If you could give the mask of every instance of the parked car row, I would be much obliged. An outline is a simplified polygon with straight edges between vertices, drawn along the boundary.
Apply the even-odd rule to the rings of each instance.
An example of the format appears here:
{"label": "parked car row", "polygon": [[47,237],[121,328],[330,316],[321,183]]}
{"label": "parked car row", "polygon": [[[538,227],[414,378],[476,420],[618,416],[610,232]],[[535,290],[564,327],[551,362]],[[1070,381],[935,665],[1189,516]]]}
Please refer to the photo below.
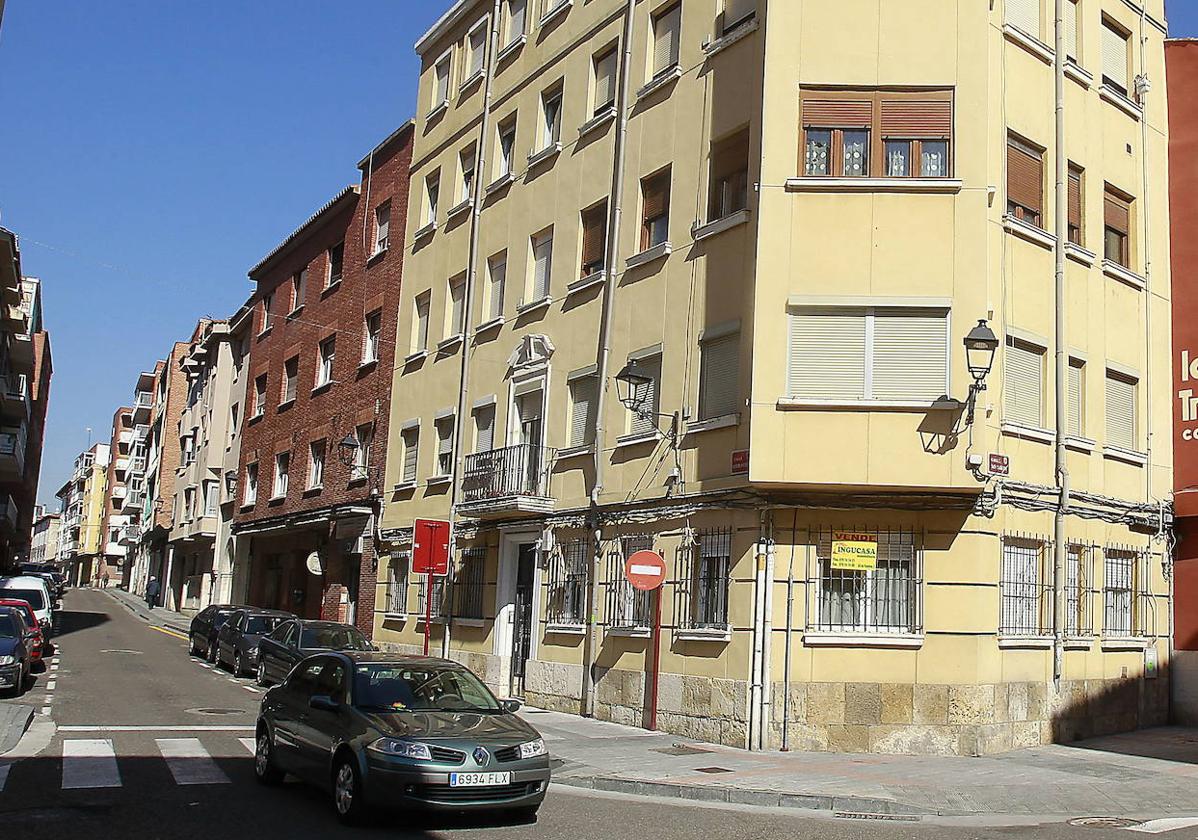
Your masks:
{"label": "parked car row", "polygon": [[50,637],[53,631],[56,611],[60,608],[60,597],[53,581],[43,574],[24,574],[0,578],[0,690],[19,697],[28,686],[30,675],[41,667],[43,657],[51,652]]}
{"label": "parked car row", "polygon": [[45,580],[56,600],[61,600],[67,590],[67,579],[65,574],[50,564],[38,563],[27,563],[21,565],[21,574],[40,577]]}

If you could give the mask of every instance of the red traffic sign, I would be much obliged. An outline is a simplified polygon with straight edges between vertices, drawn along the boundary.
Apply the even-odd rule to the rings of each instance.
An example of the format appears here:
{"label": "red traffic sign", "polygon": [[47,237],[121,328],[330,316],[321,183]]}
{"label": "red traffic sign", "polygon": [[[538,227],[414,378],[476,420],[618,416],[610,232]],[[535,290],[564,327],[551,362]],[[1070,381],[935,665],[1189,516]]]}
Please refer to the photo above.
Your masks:
{"label": "red traffic sign", "polygon": [[625,560],[624,571],[625,576],[634,588],[641,591],[652,591],[661,586],[666,576],[665,562],[658,553],[648,550],[643,550],[634,553]]}
{"label": "red traffic sign", "polygon": [[412,573],[422,575],[447,576],[449,572],[449,556],[450,526],[448,521],[417,519],[414,524]]}
{"label": "red traffic sign", "polygon": [[989,470],[990,474],[998,476],[1009,476],[1010,472],[1010,460],[1009,456],[992,452],[989,456]]}

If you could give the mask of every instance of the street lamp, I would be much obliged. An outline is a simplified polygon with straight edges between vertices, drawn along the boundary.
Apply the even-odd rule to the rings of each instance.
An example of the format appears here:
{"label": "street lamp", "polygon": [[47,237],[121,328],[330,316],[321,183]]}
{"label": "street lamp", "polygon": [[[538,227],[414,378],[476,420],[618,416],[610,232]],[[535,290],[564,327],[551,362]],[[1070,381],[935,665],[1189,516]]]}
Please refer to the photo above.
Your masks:
{"label": "street lamp", "polygon": [[985,380],[992,368],[995,355],[999,345],[999,339],[989,327],[985,319],[979,319],[978,324],[963,338],[967,356],[967,367],[973,380],[969,390],[966,425],[973,424],[977,394],[986,390]]}
{"label": "street lamp", "polygon": [[230,470],[225,473],[225,481],[227,493],[231,496],[235,493],[237,488],[238,474],[236,471]]}
{"label": "street lamp", "polygon": [[635,359],[629,361],[615,376],[619,401],[630,411],[641,415],[645,410],[645,405],[648,400],[649,387],[652,385],[653,379],[641,372]]}
{"label": "street lamp", "polygon": [[355,464],[361,444],[354,433],[350,432],[338,443],[339,457],[342,464],[347,467]]}

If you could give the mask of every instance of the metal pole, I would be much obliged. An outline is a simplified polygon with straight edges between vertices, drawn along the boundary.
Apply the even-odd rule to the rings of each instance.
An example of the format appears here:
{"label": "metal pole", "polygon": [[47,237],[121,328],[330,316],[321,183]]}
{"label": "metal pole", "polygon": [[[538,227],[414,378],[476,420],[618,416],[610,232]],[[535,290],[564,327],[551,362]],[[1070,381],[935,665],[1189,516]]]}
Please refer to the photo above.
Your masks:
{"label": "metal pole", "polygon": [[433,585],[433,574],[430,568],[427,574],[426,582],[425,603],[425,616],[424,639],[423,655],[428,657],[430,646],[431,622],[431,608],[433,593],[432,589]]}
{"label": "metal pole", "polygon": [[1066,260],[1065,247],[1068,236],[1068,175],[1065,130],[1065,65],[1067,48],[1064,18],[1066,0],[1055,0],[1055,52],[1054,65],[1055,87],[1055,236],[1055,421],[1056,425],[1055,460],[1059,497],[1054,516],[1053,575],[1053,679],[1059,685],[1063,671],[1065,619],[1065,590],[1067,553],[1066,522],[1070,493],[1066,441],[1068,419],[1066,397],[1068,385],[1068,343],[1066,329]]}
{"label": "metal pole", "polygon": [[651,675],[651,688],[648,730],[657,731],[657,720],[661,651],[661,628],[662,602],[664,595],[664,582],[655,589],[655,611],[653,637],[653,661]]}
{"label": "metal pole", "polygon": [[784,671],[783,680],[784,684],[782,736],[781,752],[789,751],[789,719],[790,707],[789,694],[791,683],[791,642],[793,607],[794,566],[797,537],[797,528],[798,508],[794,508],[793,514],[791,536],[791,546],[788,571],[786,620],[786,634],[784,642]]}

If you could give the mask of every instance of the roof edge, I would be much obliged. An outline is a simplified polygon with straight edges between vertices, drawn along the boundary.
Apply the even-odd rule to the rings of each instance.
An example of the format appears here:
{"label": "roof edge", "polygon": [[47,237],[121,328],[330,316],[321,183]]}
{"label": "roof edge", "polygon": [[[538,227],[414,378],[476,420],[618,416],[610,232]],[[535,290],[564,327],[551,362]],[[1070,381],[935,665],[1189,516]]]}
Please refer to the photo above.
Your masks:
{"label": "roof edge", "polygon": [[429,45],[464,17],[465,13],[476,0],[459,0],[449,8],[416,43],[414,48],[417,55],[422,55]]}
{"label": "roof edge", "polygon": [[369,163],[372,156],[381,152],[385,147],[399,139],[401,135],[408,131],[414,132],[416,124],[415,118],[410,118],[379,143],[358,162],[357,166],[359,170],[365,170]]}
{"label": "roof edge", "polygon": [[260,275],[272,263],[280,257],[317,222],[324,216],[341,205],[349,196],[358,194],[359,189],[358,185],[349,185],[340,192],[319,209],[289,235],[260,261],[247,272],[248,276],[256,282],[259,278],[255,275]]}

